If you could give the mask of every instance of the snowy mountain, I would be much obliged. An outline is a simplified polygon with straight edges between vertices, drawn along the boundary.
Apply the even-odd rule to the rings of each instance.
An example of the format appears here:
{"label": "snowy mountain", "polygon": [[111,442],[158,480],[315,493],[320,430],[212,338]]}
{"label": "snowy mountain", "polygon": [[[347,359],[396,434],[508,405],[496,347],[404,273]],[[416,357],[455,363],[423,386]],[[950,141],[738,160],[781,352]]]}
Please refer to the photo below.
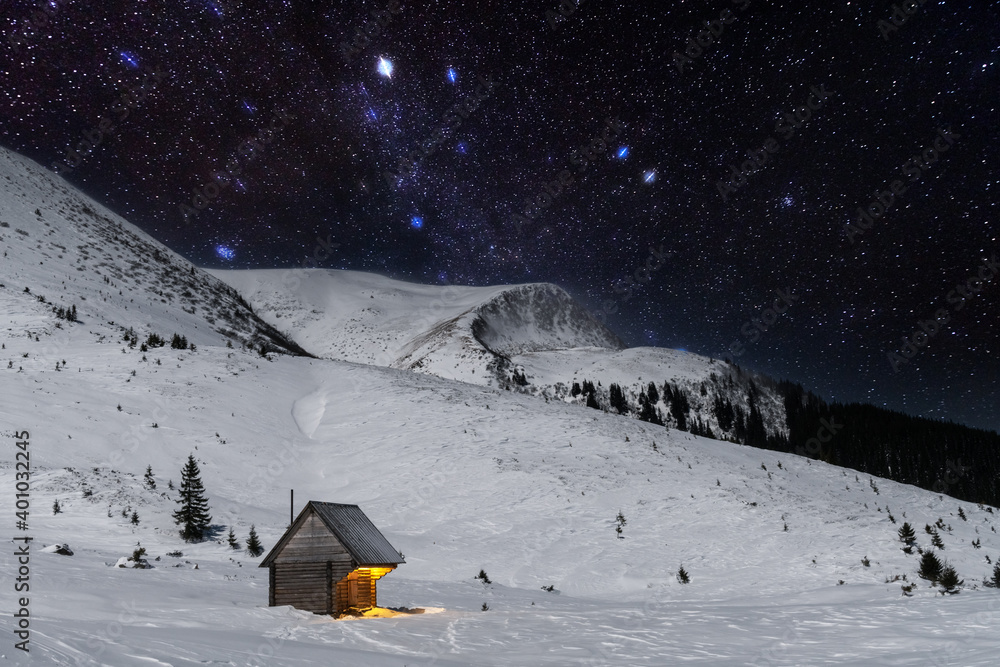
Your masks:
{"label": "snowy mountain", "polygon": [[[612,334],[580,317],[559,290],[545,286],[454,288],[446,301],[440,288],[405,285],[361,274],[298,272],[297,300],[280,310],[272,273],[251,290],[251,273],[225,278],[246,294],[260,320],[225,286],[22,157],[2,155],[0,301],[0,420],[7,456],[0,458],[0,482],[11,500],[16,487],[15,442],[27,442],[31,468],[29,528],[12,536],[30,536],[30,629],[30,655],[13,647],[17,618],[4,613],[0,627],[10,643],[0,651],[13,664],[96,665],[675,665],[993,665],[998,651],[998,591],[981,586],[1000,554],[1000,512],[805,458],[714,440],[580,405],[571,383],[586,380],[640,387],[647,380],[724,391],[742,379],[720,362],[672,351],[623,350]],[[378,583],[381,604],[426,613],[339,621],[283,607],[267,608],[267,573],[223,539],[230,526],[243,541],[252,523],[270,548],[288,525],[290,488],[299,510],[306,500],[357,503],[407,561]],[[215,540],[184,544],[172,520],[181,465],[194,453],[211,505]],[[896,533],[905,520],[916,529],[917,546],[952,563],[965,581],[958,595],[945,595],[917,575],[918,553],[905,553]],[[184,335],[197,350],[129,346],[127,328],[138,334]],[[21,566],[11,545],[0,557],[0,580],[10,593]],[[259,353],[238,343],[294,350],[298,344],[318,357],[355,355],[353,360]],[[508,358],[510,377],[525,375],[519,391],[507,391],[489,364]],[[139,544],[146,549],[151,570],[114,567]],[[76,323],[52,310],[77,305]],[[68,544],[73,556],[55,554],[55,544]],[[355,284],[331,296],[329,286]],[[151,465],[155,487],[142,479]],[[483,568],[493,584],[474,578]],[[682,565],[691,583],[677,580]]]}
{"label": "snowy mountain", "polygon": [[[692,424],[698,420],[714,434],[731,438],[711,409],[717,397],[726,399],[747,413],[750,380],[727,363],[693,354],[662,348],[625,348],[620,339],[560,288],[551,284],[481,287],[416,285],[368,273],[318,269],[290,270],[216,270],[210,272],[240,292],[261,317],[317,356],[415,371],[449,379],[515,390],[546,398],[587,404],[587,397],[573,390],[574,383],[594,383],[594,399],[604,407],[610,404],[609,388],[613,383],[621,387],[632,412],[639,415],[639,404],[650,383],[670,382],[687,394]],[[768,433],[785,434],[784,407],[773,387],[761,386],[759,405]],[[653,402],[664,423],[678,426],[665,399]]]}
{"label": "snowy mountain", "polygon": [[429,286],[407,283],[372,274],[348,271],[298,270],[210,271],[242,294],[263,319],[289,333],[298,343],[317,356],[424,372],[447,378],[488,384],[497,360],[524,353],[587,347],[617,350],[624,347],[621,341],[560,288],[550,284],[487,287]]}
{"label": "snowy mountain", "polygon": [[[161,335],[183,330],[195,345],[224,343],[228,339],[236,343],[300,353],[300,349],[255,315],[234,291],[37,164],[13,152],[0,148],[0,232],[4,249],[2,276],[5,287],[0,293],[4,312],[40,317],[52,308],[77,306],[80,319],[86,323],[113,322],[125,328],[146,329],[155,321]],[[35,299],[13,299],[13,291],[30,293]]]}

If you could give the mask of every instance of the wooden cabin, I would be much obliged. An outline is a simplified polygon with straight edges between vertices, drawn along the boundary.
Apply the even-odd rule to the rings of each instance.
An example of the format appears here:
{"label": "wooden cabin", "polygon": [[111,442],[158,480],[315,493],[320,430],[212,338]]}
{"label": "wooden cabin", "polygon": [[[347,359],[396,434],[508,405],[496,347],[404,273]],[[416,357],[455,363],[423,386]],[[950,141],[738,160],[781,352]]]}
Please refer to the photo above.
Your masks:
{"label": "wooden cabin", "polygon": [[295,608],[320,614],[339,614],[354,610],[359,611],[377,606],[376,581],[405,561],[400,553],[394,549],[358,506],[310,501],[259,566],[269,568],[269,606],[290,605]]}

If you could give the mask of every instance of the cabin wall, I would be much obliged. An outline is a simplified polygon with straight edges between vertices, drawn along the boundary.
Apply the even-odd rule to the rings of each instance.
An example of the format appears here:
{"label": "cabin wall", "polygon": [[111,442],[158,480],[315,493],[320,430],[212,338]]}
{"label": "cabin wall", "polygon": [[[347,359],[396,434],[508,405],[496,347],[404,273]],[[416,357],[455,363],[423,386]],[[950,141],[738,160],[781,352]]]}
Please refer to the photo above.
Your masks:
{"label": "cabin wall", "polygon": [[298,609],[315,613],[334,613],[338,608],[335,601],[335,588],[338,582],[351,572],[351,564],[341,564],[330,562],[316,563],[277,563],[273,565],[274,574],[271,594],[273,606],[290,605]]}
{"label": "cabin wall", "polygon": [[343,562],[350,562],[351,557],[347,550],[314,512],[310,512],[294,535],[289,540],[275,558],[275,563],[290,562],[324,562],[328,561]]}

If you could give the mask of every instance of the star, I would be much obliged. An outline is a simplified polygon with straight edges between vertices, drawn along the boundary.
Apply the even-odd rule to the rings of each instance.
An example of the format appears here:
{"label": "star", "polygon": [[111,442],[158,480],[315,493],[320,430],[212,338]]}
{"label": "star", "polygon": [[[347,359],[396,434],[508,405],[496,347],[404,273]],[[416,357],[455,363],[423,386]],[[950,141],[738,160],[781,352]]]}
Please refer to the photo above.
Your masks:
{"label": "star", "polygon": [[119,53],[119,54],[123,62],[133,69],[137,69],[139,66],[139,62],[137,57],[132,53],[127,51],[123,51]]}
{"label": "star", "polygon": [[387,78],[391,78],[394,67],[391,61],[381,56],[378,63],[378,70],[381,75]]}

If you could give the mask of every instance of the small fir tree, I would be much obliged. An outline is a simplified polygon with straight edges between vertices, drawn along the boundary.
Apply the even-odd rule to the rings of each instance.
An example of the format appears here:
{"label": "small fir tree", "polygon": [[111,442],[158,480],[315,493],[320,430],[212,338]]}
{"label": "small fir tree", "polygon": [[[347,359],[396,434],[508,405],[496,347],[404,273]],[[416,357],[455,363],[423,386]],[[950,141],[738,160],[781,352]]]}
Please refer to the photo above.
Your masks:
{"label": "small fir tree", "polygon": [[912,546],[915,543],[916,539],[915,533],[912,527],[907,521],[902,526],[898,531],[898,536],[900,541],[908,546]]}
{"label": "small fir tree", "polygon": [[254,525],[252,525],[247,539],[246,548],[246,552],[253,557],[258,557],[263,553],[264,549],[258,538]]}
{"label": "small fir tree", "polygon": [[180,535],[186,542],[199,541],[204,538],[204,533],[210,524],[211,518],[208,512],[209,508],[204,493],[204,488],[200,478],[200,471],[194,457],[191,453],[182,471],[180,490],[180,496],[176,501],[181,507],[172,514],[176,524],[181,526]]}
{"label": "small fir tree", "polygon": [[1000,560],[998,560],[994,567],[991,577],[986,582],[995,588],[1000,588]]}
{"label": "small fir tree", "polygon": [[935,584],[941,576],[943,567],[939,558],[931,551],[927,551],[923,553],[917,575]]}
{"label": "small fir tree", "polygon": [[237,539],[235,534],[233,528],[231,527],[227,536],[227,542],[230,547],[234,550],[239,550],[241,547],[240,543]]}
{"label": "small fir tree", "polygon": [[624,539],[623,532],[623,528],[627,522],[622,512],[620,510],[616,518],[616,524],[615,528],[617,537],[620,539]]}
{"label": "small fir tree", "polygon": [[156,490],[156,485],[154,477],[152,472],[151,465],[148,465],[146,471],[144,475],[144,482],[147,487],[152,490]]}
{"label": "small fir tree", "polygon": [[133,510],[132,514],[131,515],[130,520],[133,525],[138,525],[140,521],[139,516],[136,511]]}
{"label": "small fir tree", "polygon": [[681,565],[677,573],[677,578],[679,583],[683,584],[687,584],[691,581],[688,572]]}
{"label": "small fir tree", "polygon": [[53,514],[58,514],[62,512],[61,507],[58,501],[59,500],[55,500],[53,506]]}
{"label": "small fir tree", "polygon": [[958,594],[960,587],[964,584],[964,580],[960,580],[956,570],[951,565],[947,565],[943,568],[937,583],[942,587],[942,594]]}

